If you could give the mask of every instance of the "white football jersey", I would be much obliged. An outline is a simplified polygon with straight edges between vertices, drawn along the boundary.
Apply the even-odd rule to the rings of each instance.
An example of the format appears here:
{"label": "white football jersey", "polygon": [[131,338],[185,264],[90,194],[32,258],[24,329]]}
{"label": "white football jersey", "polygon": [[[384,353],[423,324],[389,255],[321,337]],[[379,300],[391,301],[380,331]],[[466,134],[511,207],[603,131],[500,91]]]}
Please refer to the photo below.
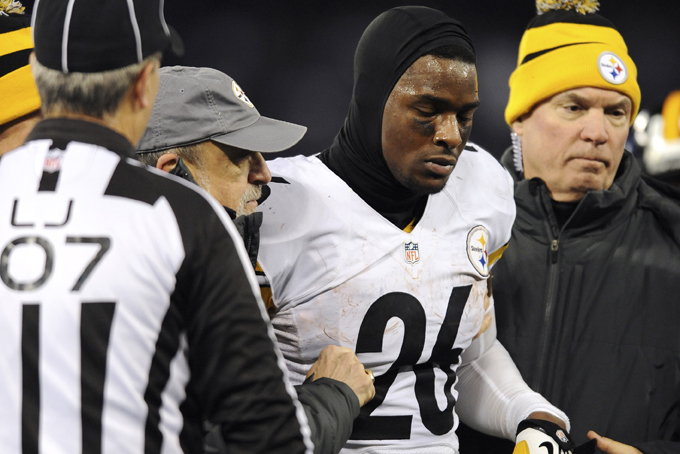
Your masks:
{"label": "white football jersey", "polygon": [[489,268],[509,240],[515,213],[512,180],[495,158],[476,146],[467,147],[443,191],[430,196],[421,219],[408,234],[377,213],[316,157],[298,157],[273,160],[269,164],[273,175],[272,194],[260,208],[264,213],[259,261],[270,281],[276,308],[273,324],[293,381],[299,384],[324,347],[333,344],[353,348],[361,362],[375,374],[376,397],[363,407],[344,452],[381,453],[457,453],[458,444],[455,432],[458,423],[454,410],[457,394],[454,388],[460,355],[478,332],[484,315],[484,298]]}

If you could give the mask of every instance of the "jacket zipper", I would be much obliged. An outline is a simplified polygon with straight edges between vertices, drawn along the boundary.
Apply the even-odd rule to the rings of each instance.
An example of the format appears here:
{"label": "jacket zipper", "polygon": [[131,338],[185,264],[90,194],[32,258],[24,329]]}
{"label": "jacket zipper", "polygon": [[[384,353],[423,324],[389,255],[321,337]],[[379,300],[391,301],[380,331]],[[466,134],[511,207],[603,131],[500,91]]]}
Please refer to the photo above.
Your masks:
{"label": "jacket zipper", "polygon": [[559,244],[559,240],[557,239],[553,239],[551,245],[551,264],[553,265],[557,263],[558,258]]}
{"label": "jacket zipper", "polygon": [[559,275],[558,257],[559,249],[559,238],[554,238],[550,245],[550,256],[551,260],[548,292],[543,321],[543,327],[540,340],[541,344],[540,352],[538,360],[536,379],[533,388],[539,393],[543,393],[542,383],[544,372],[545,362],[547,355],[549,336],[551,332],[553,313],[557,295],[556,289]]}
{"label": "jacket zipper", "polygon": [[[548,214],[548,234],[553,238],[549,246],[550,270],[547,299],[545,303],[545,307],[540,342],[540,348],[539,352],[536,377],[532,387],[536,391],[540,393],[544,392],[542,385],[544,373],[544,369],[548,350],[549,339],[551,332],[554,308],[557,298],[557,286],[559,279],[559,242],[561,231],[565,228],[560,229],[556,222]],[[546,192],[541,197],[546,214],[552,213],[552,208]]]}

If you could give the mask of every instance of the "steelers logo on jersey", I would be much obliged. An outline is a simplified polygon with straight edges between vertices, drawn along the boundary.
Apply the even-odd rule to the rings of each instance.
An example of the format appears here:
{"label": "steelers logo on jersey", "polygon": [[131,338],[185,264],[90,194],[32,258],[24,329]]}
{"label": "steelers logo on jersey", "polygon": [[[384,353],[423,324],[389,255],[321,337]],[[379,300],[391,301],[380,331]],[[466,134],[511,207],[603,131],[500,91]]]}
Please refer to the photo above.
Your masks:
{"label": "steelers logo on jersey", "polygon": [[254,105],[249,99],[239,85],[234,81],[232,81],[232,89],[235,96],[247,105],[253,109]]}
{"label": "steelers logo on jersey", "polygon": [[598,69],[603,78],[610,83],[617,85],[622,84],[628,79],[628,71],[622,59],[615,54],[607,51],[602,53],[598,56],[597,63]]}
{"label": "steelers logo on jersey", "polygon": [[488,230],[483,226],[479,225],[470,230],[467,236],[467,252],[469,260],[478,273],[483,277],[488,277],[489,273],[489,260],[487,250],[487,245],[489,238]]}

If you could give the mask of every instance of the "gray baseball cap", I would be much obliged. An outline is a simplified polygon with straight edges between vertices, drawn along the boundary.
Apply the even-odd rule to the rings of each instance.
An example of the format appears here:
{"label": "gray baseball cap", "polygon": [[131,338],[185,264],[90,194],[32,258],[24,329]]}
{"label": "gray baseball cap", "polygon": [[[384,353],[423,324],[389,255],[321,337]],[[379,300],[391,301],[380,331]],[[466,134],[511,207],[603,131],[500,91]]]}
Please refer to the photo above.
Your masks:
{"label": "gray baseball cap", "polygon": [[209,140],[223,144],[255,152],[277,152],[285,150],[296,144],[306,133],[306,127],[261,116],[256,108],[236,82],[229,76],[215,69],[176,66],[161,68],[159,90],[148,126],[137,148],[137,154],[161,151],[172,148],[191,145]]}

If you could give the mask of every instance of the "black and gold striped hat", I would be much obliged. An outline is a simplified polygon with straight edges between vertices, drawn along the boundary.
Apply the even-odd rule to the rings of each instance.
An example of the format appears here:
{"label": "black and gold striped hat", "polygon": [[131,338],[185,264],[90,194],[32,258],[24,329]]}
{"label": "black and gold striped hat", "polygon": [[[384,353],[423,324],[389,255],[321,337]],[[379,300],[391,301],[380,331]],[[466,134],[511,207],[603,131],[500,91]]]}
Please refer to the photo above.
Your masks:
{"label": "black and gold striped hat", "polygon": [[520,43],[517,65],[509,81],[510,96],[505,113],[506,122],[510,124],[520,116],[529,111],[539,102],[563,91],[581,87],[593,87],[617,91],[629,97],[633,105],[631,125],[639,108],[641,95],[637,80],[637,68],[628,54],[627,47],[622,37],[611,22],[596,13],[599,7],[598,0],[536,0],[538,15],[529,23]]}
{"label": "black and gold striped hat", "polygon": [[31,35],[30,18],[24,15],[24,8],[18,1],[6,0],[0,0],[0,90],[2,90],[2,101],[0,105],[0,126],[35,111],[40,108],[40,100],[29,65],[29,56],[33,49],[33,43]]}

